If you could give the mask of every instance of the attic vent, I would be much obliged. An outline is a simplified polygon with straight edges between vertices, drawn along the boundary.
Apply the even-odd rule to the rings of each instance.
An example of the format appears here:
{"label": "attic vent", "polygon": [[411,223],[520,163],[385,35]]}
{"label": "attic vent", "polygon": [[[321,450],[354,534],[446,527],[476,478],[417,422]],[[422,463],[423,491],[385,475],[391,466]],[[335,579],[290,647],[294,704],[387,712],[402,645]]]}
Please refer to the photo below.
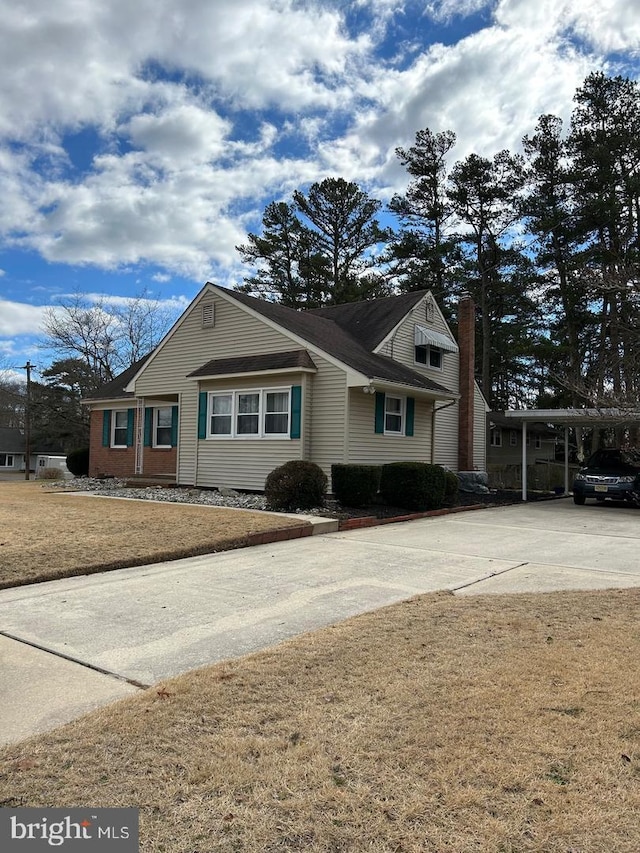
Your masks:
{"label": "attic vent", "polygon": [[209,328],[214,326],[214,302],[202,304],[201,308],[202,312],[201,318],[202,322],[202,328]]}
{"label": "attic vent", "polygon": [[432,299],[428,298],[425,303],[425,320],[428,322],[432,322],[434,318],[434,304]]}

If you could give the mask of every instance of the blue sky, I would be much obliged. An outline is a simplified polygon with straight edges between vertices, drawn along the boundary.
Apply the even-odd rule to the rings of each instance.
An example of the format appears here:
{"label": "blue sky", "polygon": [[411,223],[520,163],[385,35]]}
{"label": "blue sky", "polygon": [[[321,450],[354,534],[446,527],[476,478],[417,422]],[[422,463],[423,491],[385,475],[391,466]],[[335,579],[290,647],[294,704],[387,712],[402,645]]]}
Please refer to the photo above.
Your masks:
{"label": "blue sky", "polygon": [[90,299],[133,296],[145,290],[178,313],[208,280],[232,287],[244,274],[234,247],[259,227],[265,204],[331,175],[354,180],[383,202],[406,188],[407,176],[394,155],[396,146],[411,146],[417,129],[454,130],[459,140],[452,155],[458,160],[473,151],[488,156],[505,147],[515,150],[543,112],[569,117],[574,92],[593,69],[638,78],[640,67],[640,0],[354,0],[55,0],[0,0],[0,376],[30,360],[43,368],[50,357],[36,346],[44,311],[69,295],[83,293]]}

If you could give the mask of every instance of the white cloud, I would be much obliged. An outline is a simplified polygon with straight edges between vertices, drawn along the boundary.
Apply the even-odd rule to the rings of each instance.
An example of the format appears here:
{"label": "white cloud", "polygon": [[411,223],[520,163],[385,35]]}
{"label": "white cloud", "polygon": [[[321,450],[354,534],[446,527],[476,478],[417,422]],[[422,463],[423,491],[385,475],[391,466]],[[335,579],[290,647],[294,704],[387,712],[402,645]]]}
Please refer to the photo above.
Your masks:
{"label": "white cloud", "polygon": [[12,337],[16,335],[39,335],[44,315],[45,308],[41,306],[35,306],[23,303],[0,299],[0,337]]}

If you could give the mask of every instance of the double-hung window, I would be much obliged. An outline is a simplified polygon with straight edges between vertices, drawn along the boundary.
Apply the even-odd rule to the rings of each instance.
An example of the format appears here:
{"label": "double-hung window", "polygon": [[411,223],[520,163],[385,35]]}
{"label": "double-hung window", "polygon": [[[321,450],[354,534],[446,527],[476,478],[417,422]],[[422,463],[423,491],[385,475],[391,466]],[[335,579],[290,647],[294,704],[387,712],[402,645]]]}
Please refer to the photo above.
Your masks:
{"label": "double-hung window", "polygon": [[389,395],[385,395],[385,412],[384,431],[387,433],[402,435],[404,428],[403,423],[404,419],[403,417],[404,411],[403,398]]}
{"label": "double-hung window", "polygon": [[111,447],[127,447],[128,423],[128,411],[125,409],[121,410],[113,410],[112,426]]}
{"label": "double-hung window", "polygon": [[266,390],[268,389],[211,393],[209,397],[209,437],[288,437],[290,421],[290,389]]}
{"label": "double-hung window", "polygon": [[157,408],[154,411],[154,424],[153,447],[170,447],[172,443],[172,406]]}
{"label": "double-hung window", "polygon": [[13,467],[14,463],[14,458],[12,454],[0,453],[0,467]]}

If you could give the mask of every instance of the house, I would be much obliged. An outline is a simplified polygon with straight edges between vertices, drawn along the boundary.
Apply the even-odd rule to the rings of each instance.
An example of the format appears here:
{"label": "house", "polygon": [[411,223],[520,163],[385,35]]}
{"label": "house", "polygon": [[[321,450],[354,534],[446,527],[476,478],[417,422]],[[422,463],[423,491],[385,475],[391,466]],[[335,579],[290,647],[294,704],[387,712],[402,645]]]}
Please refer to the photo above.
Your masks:
{"label": "house", "polygon": [[155,350],[84,402],[90,406],[90,475],[167,477],[181,485],[261,490],[270,471],[292,458],[316,462],[329,476],[332,463],[380,464],[400,460],[435,462],[455,470],[484,469],[486,460],[486,403],[473,378],[474,309],[470,297],[460,301],[460,342],[456,342],[430,292],[424,291],[367,301],[300,311],[207,283]]}
{"label": "house", "polygon": [[[488,436],[487,457],[487,465],[521,465],[523,457],[521,429],[501,411],[490,411],[487,416],[487,432]],[[555,462],[556,444],[557,435],[555,431],[545,423],[530,423],[527,428],[526,437],[526,452],[527,464],[531,465],[540,462]]]}
{"label": "house", "polygon": [[18,428],[0,427],[0,473],[4,473],[25,471],[25,452],[26,452],[24,431]]}
{"label": "house", "polygon": [[[25,433],[21,428],[0,427],[0,473],[25,473],[26,445]],[[66,456],[56,455],[55,457],[47,453],[37,449],[32,446],[30,447],[29,462],[29,470],[38,473],[44,466],[57,467],[61,470],[66,470]],[[54,457],[57,461],[53,462]]]}

